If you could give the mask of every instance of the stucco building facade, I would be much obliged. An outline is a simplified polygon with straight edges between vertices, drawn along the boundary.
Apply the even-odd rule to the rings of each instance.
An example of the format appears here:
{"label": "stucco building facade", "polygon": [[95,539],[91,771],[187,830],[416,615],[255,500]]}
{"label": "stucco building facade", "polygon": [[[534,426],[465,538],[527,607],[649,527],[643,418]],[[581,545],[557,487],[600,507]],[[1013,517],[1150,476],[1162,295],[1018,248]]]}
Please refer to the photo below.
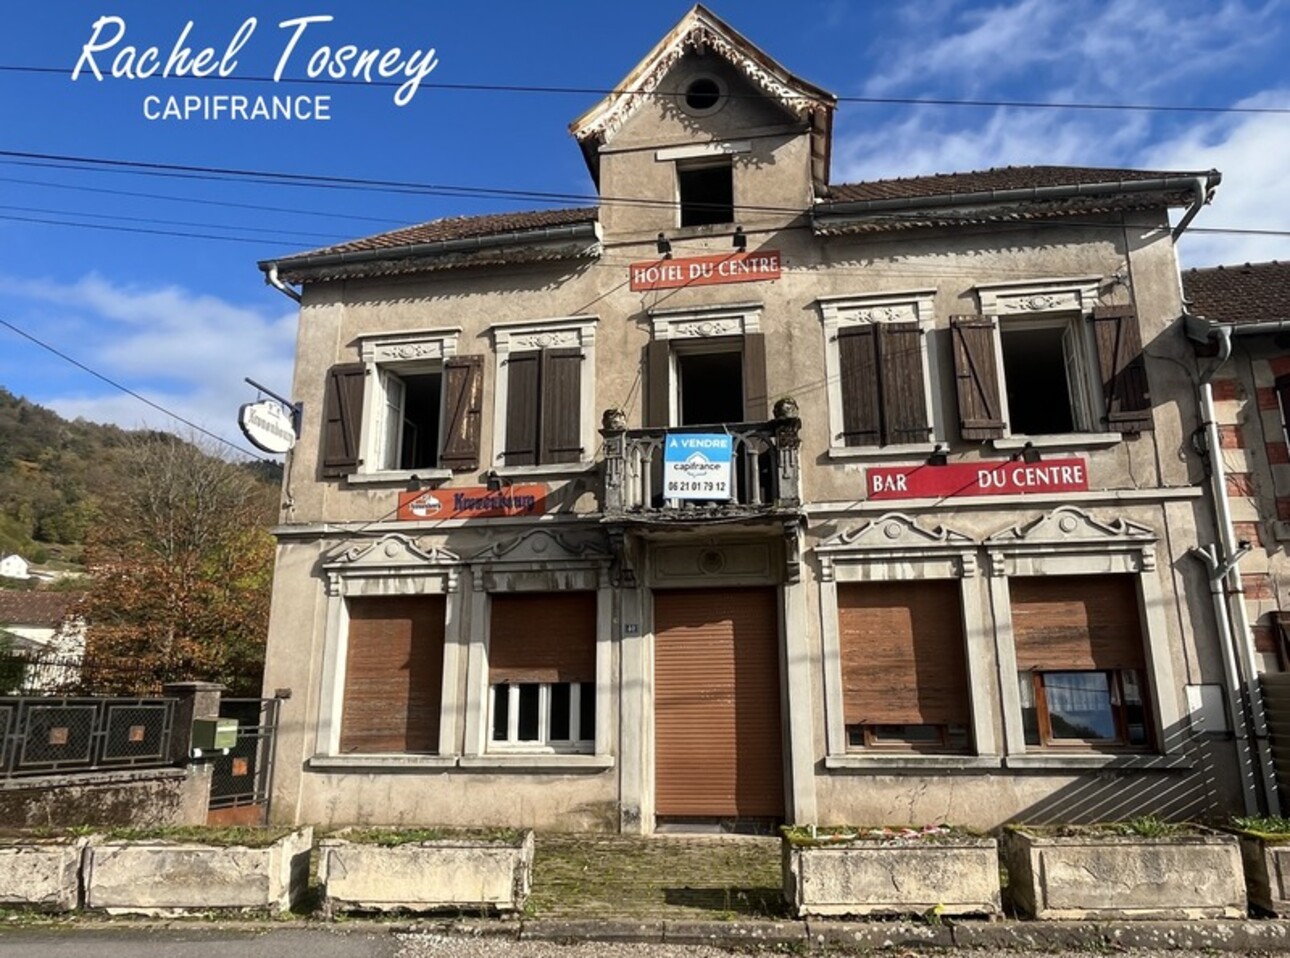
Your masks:
{"label": "stucco building facade", "polygon": [[[1188,550],[1216,542],[1216,522],[1190,439],[1197,426],[1193,349],[1176,330],[1183,312],[1170,208],[1190,219],[1218,185],[1218,174],[1034,166],[850,184],[828,180],[834,97],[785,69],[700,6],[572,127],[599,193],[596,207],[442,220],[260,265],[272,281],[302,295],[294,397],[305,404],[301,437],[287,463],[265,687],[290,690],[279,733],[273,817],[293,821],[515,825],[634,832],[717,822],[1000,822],[1210,814],[1259,804],[1264,781],[1233,723],[1207,572]],[[730,452],[673,459],[671,443]]]}

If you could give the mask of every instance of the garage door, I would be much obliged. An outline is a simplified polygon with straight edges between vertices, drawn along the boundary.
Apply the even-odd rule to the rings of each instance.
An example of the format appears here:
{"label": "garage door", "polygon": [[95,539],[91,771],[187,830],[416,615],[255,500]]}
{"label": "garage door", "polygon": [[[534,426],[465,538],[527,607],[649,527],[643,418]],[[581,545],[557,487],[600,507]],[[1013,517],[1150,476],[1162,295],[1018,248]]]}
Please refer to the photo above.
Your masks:
{"label": "garage door", "polygon": [[777,595],[774,589],[656,591],[655,595],[655,813],[662,817],[782,818],[784,810],[781,741]]}

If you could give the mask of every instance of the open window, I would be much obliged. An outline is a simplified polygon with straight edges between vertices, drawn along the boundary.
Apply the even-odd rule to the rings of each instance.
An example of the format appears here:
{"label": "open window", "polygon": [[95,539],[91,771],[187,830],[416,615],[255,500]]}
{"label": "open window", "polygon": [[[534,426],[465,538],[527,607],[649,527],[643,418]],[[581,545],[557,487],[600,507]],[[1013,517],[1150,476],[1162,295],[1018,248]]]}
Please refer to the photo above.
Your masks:
{"label": "open window", "polygon": [[742,342],[735,340],[724,347],[700,344],[678,348],[675,355],[678,425],[685,426],[741,422],[744,418],[744,399]]}
{"label": "open window", "polygon": [[1046,435],[1093,431],[1100,417],[1092,405],[1087,337],[1080,316],[1066,316],[1040,320],[1004,319],[999,323],[999,341],[1004,373],[1009,428],[1013,434]]}
{"label": "open window", "polygon": [[729,157],[677,162],[677,179],[681,227],[734,223],[733,163]]}
{"label": "open window", "polygon": [[411,369],[398,373],[392,370],[380,370],[382,401],[378,410],[375,426],[380,442],[374,453],[377,470],[412,470],[438,467],[440,448],[443,373],[441,368],[431,367],[422,369]]}

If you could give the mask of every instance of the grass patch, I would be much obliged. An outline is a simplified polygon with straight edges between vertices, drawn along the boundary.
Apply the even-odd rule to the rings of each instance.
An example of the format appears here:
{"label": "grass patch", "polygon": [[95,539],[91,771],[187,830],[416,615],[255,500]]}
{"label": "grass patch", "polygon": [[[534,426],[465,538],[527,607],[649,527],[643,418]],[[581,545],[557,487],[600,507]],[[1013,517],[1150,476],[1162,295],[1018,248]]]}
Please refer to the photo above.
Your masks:
{"label": "grass patch", "polygon": [[521,845],[526,833],[524,829],[464,829],[430,828],[360,827],[352,827],[331,833],[325,837],[352,842],[389,847],[428,842],[462,840],[495,842],[510,845]]}
{"label": "grass patch", "polygon": [[823,826],[807,825],[783,826],[780,832],[791,845],[802,847],[824,847],[846,843],[871,843],[885,845],[930,844],[947,843],[985,837],[984,832],[964,827],[939,824],[914,828],[902,826]]}
{"label": "grass patch", "polygon": [[128,827],[99,829],[94,832],[111,841],[163,841],[179,843],[192,843],[225,847],[239,846],[257,848],[267,847],[295,831],[292,827],[227,826],[221,827],[197,826],[161,826],[157,827]]}
{"label": "grass patch", "polygon": [[1258,838],[1270,843],[1281,843],[1290,842],[1290,819],[1280,817],[1262,816],[1232,818],[1232,825],[1235,830]]}
{"label": "grass patch", "polygon": [[1072,838],[1125,837],[1150,839],[1195,836],[1207,834],[1210,830],[1193,822],[1172,822],[1148,815],[1122,821],[1087,824],[1071,824],[1038,826],[1026,825],[1008,825],[1008,830],[1025,832],[1040,837],[1068,837]]}

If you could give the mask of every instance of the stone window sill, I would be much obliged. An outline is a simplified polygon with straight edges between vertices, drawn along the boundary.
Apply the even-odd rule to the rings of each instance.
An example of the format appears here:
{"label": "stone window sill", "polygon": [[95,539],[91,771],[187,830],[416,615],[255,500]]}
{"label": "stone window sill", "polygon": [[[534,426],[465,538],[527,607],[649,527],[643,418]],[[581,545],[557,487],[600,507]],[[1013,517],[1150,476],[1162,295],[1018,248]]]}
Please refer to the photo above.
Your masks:
{"label": "stone window sill", "polygon": [[997,450],[1012,452],[1021,450],[1028,444],[1036,449],[1093,448],[1108,447],[1120,443],[1124,437],[1118,432],[1076,433],[1032,436],[1016,435],[991,440],[992,447]]}
{"label": "stone window sill", "polygon": [[411,482],[414,476],[424,482],[441,482],[450,480],[454,474],[448,469],[426,469],[371,472],[367,473],[354,473],[347,476],[347,480],[350,485],[365,485],[398,484],[405,485]]}
{"label": "stone window sill", "polygon": [[869,447],[850,447],[840,446],[832,447],[827,451],[828,458],[836,460],[870,460],[907,459],[925,459],[935,451],[937,443],[916,443]]}
{"label": "stone window sill", "polygon": [[313,756],[308,761],[309,769],[345,771],[450,768],[457,764],[457,757],[421,754],[352,754],[335,756]]}
{"label": "stone window sill", "polygon": [[1031,753],[1022,755],[1008,755],[1003,759],[1004,767],[1012,769],[1045,769],[1074,771],[1085,769],[1160,771],[1184,771],[1194,768],[1194,762],[1185,755],[1177,754],[1167,755],[1121,754],[1075,754]]}
{"label": "stone window sill", "polygon": [[529,768],[538,770],[549,769],[555,770],[606,769],[614,767],[614,756],[606,754],[600,755],[544,753],[496,753],[492,754],[460,757],[459,767],[474,769],[503,768]]}
{"label": "stone window sill", "polygon": [[504,478],[528,478],[574,476],[595,471],[598,467],[598,463],[594,461],[583,461],[579,462],[531,466],[501,466],[490,470],[497,475]]}
{"label": "stone window sill", "polygon": [[1002,760],[997,756],[896,754],[852,754],[825,756],[825,769],[838,770],[861,770],[866,772],[879,773],[999,769]]}

